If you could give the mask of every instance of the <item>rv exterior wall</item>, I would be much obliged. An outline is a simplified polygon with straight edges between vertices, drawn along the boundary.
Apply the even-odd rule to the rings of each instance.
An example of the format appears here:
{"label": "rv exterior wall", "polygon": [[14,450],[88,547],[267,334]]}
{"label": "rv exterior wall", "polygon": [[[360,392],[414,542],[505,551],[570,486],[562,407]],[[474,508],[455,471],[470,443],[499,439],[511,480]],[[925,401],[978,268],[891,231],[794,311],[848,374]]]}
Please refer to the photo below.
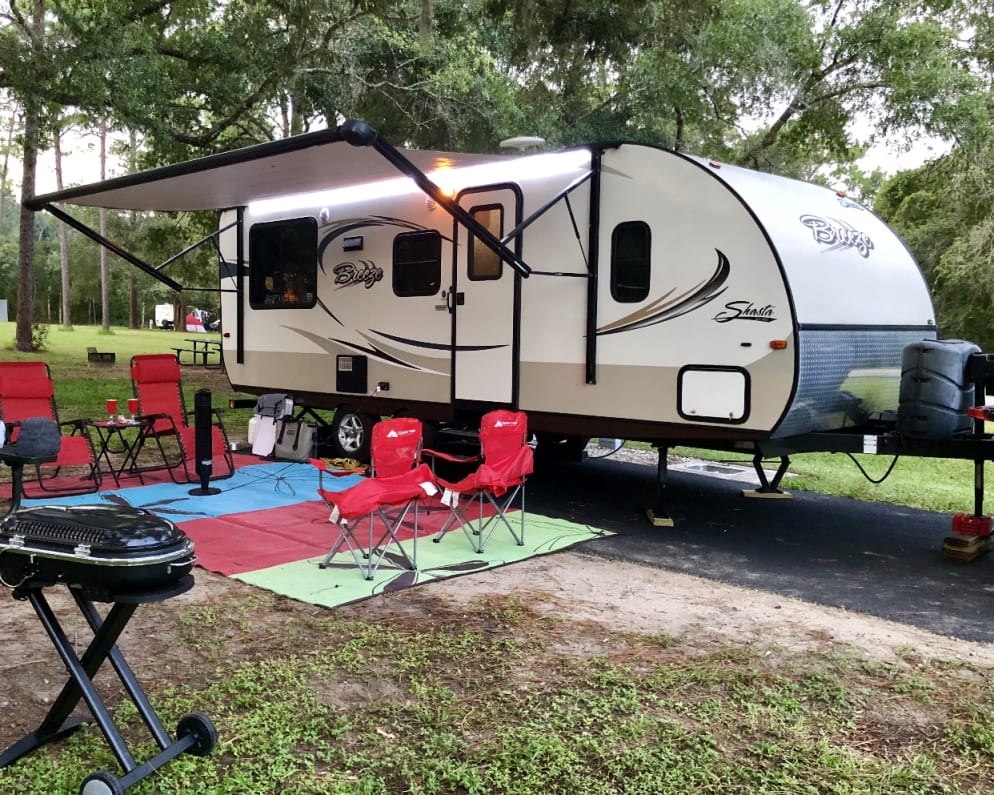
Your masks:
{"label": "rv exterior wall", "polygon": [[784,179],[727,165],[716,168],[706,160],[694,159],[702,170],[728,186],[747,204],[774,247],[788,282],[798,325],[796,344],[800,360],[798,386],[786,416],[772,434],[779,437],[854,425],[876,415],[897,410],[902,352],[906,344],[937,337],[934,312],[925,280],[910,253],[893,231],[868,209],[844,195],[808,183]]}
{"label": "rv exterior wall", "polygon": [[[281,220],[312,219],[317,228],[316,301],[310,309],[282,304],[245,306],[244,365],[225,357],[232,384],[252,392],[287,391],[309,395],[329,408],[345,402],[377,415],[377,401],[414,406],[435,417],[452,415],[452,398],[513,403],[530,414],[532,430],[569,427],[578,435],[625,435],[646,439],[759,438],[837,427],[855,413],[896,408],[901,346],[912,336],[934,334],[931,304],[921,274],[903,245],[879,219],[826,189],[686,157],[647,146],[624,145],[603,150],[598,192],[589,180],[534,221],[521,238],[521,257],[537,272],[523,281],[508,267],[470,279],[472,242],[448,214],[416,190],[376,196],[375,185],[357,186],[352,202],[339,190],[335,204],[281,208],[279,201],[245,211],[245,252],[249,255],[252,226]],[[510,159],[483,184],[459,184],[459,173],[449,175],[455,190],[480,189],[459,200],[466,209],[502,225],[502,235],[553,199],[591,167],[591,153],[572,151],[559,160],[546,154]],[[638,230],[649,250],[644,284],[622,285],[615,271],[619,230]],[[365,385],[390,382],[388,394],[357,394],[359,381],[340,377],[335,368],[348,356],[366,357]],[[596,382],[586,381],[589,290],[596,289]],[[594,203],[599,213],[599,247],[591,252],[587,233]],[[222,255],[233,262],[237,243],[233,230],[221,236]],[[236,314],[234,292],[224,292],[221,299],[225,318]],[[409,273],[430,273],[437,266],[438,277],[409,286]],[[234,289],[234,277],[223,277],[222,288]]]}

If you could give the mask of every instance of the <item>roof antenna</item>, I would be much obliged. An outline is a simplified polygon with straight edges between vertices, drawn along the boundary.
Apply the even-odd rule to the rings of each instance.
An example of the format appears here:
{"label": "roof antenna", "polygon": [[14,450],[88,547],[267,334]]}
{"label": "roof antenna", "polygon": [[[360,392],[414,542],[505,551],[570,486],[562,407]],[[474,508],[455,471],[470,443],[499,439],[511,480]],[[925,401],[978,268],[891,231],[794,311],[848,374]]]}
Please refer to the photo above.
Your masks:
{"label": "roof antenna", "polygon": [[506,139],[500,142],[499,146],[501,150],[512,151],[518,153],[523,153],[531,151],[538,151],[545,143],[545,139],[540,137],[530,136],[518,136]]}

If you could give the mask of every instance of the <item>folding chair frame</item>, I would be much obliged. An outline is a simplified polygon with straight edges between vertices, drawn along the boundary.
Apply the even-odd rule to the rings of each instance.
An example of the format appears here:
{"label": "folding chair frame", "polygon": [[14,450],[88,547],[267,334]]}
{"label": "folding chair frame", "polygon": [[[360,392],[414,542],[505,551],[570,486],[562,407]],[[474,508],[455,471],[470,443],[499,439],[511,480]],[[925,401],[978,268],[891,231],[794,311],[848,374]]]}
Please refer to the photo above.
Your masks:
{"label": "folding chair frame", "polygon": [[[412,418],[396,418],[376,423],[372,431],[371,466],[343,471],[332,471],[321,459],[308,459],[319,471],[318,493],[332,509],[328,520],[338,528],[338,535],[319,568],[328,568],[333,557],[344,548],[348,549],[365,579],[372,580],[392,545],[396,546],[410,570],[417,569],[418,503],[429,492],[424,483],[430,484],[430,492],[435,493],[434,475],[425,464],[419,464],[422,447],[422,427],[420,421]],[[324,489],[324,475],[336,477],[360,473],[369,474],[368,485],[397,484],[412,476],[419,479],[419,487],[412,491],[408,483],[390,499],[364,505],[369,511],[350,511],[350,517],[340,516],[340,507],[333,492]],[[411,555],[400,540],[398,532],[413,507],[414,528]],[[368,523],[368,546],[364,549],[356,536],[356,531],[364,520]],[[378,516],[385,528],[377,539],[374,523]]]}
{"label": "folding chair frame", "polygon": [[[98,492],[102,483],[102,474],[94,445],[83,420],[59,422],[59,428],[73,428],[71,434],[63,434],[64,438],[81,437],[85,440],[90,451],[89,474],[81,478],[81,487],[66,487],[50,488],[45,485],[46,477],[50,480],[56,478],[63,466],[56,461],[52,473],[46,476],[42,465],[36,465],[37,484],[40,490],[46,494],[54,496],[74,496]],[[48,467],[54,466],[49,463]]]}
{"label": "folding chair frame", "polygon": [[[370,581],[374,579],[377,570],[391,548],[391,542],[384,543],[389,538],[399,549],[410,570],[416,570],[417,546],[417,527],[418,499],[413,497],[402,506],[393,519],[387,513],[387,506],[378,506],[364,521],[368,522],[369,542],[368,551],[364,550],[357,540],[348,520],[342,519],[336,522],[330,517],[329,522],[338,525],[339,537],[318,567],[323,569],[328,568],[333,557],[344,547],[348,549],[365,579]],[[407,551],[397,535],[399,529],[413,507],[415,530],[412,540],[412,554],[408,555]],[[386,529],[374,544],[374,515],[379,517]],[[357,526],[364,520],[359,519]]]}
{"label": "folding chair frame", "polygon": [[[476,553],[483,553],[487,544],[501,523],[508,529],[518,546],[524,546],[524,483],[520,483],[498,499],[490,491],[478,490],[470,495],[469,502],[479,506],[479,519],[468,519],[463,508],[458,504],[460,495],[456,492],[451,492],[450,515],[437,534],[431,539],[438,544],[456,520],[460,521],[460,526]],[[521,492],[520,521],[520,531],[516,532],[507,517],[507,513],[519,492]],[[484,517],[485,499],[495,508],[495,513],[488,517]]]}
{"label": "folding chair frame", "polygon": [[[476,553],[481,554],[501,523],[508,529],[518,546],[524,546],[524,528],[525,480],[532,470],[531,451],[527,445],[527,418],[524,412],[505,409],[499,409],[486,413],[481,420],[481,453],[470,457],[456,456],[433,450],[424,450],[423,455],[462,464],[481,462],[475,473],[455,483],[435,478],[444,491],[442,501],[452,512],[432,541],[438,543],[457,521]],[[506,515],[520,491],[521,497],[519,530],[516,531]],[[465,508],[459,506],[460,498],[467,498],[478,506],[478,519],[467,519]],[[495,513],[488,517],[484,516],[485,498],[494,509]],[[484,467],[489,467],[490,473],[481,480]]]}
{"label": "folding chair frame", "polygon": [[[142,395],[140,379],[136,378],[135,369],[140,362],[162,358],[175,361],[175,357],[168,354],[132,356],[130,367],[133,392],[139,402],[141,414],[138,418],[142,423],[139,440],[135,447],[131,462],[131,471],[136,473],[166,469],[174,483],[192,483],[200,479],[195,465],[191,473],[191,462],[195,461],[196,453],[187,443],[195,428],[189,421],[195,414],[186,410],[186,404],[178,362],[176,364],[176,381],[166,380],[151,383],[175,384],[178,417],[171,413],[151,410],[144,404],[147,398]],[[219,410],[211,408],[212,459],[222,456],[228,470],[223,474],[212,474],[211,481],[233,476],[235,468],[226,431]],[[154,441],[163,461],[163,467],[138,467],[137,456],[150,440]],[[175,437],[179,456],[177,460],[172,460],[163,443],[161,437]],[[179,480],[175,471],[182,467],[185,480]],[[215,444],[216,429],[220,440]]]}
{"label": "folding chair frame", "polygon": [[[44,495],[61,496],[74,496],[98,492],[103,481],[96,449],[89,432],[86,419],[63,421],[59,419],[58,410],[52,383],[52,393],[47,402],[48,416],[58,427],[63,440],[77,438],[83,439],[89,452],[89,462],[69,463],[58,460],[63,457],[61,451],[53,463],[35,466],[37,484],[42,494],[35,493],[36,498]],[[50,481],[58,477],[61,469],[66,466],[89,466],[89,472],[80,478],[80,486],[73,486],[62,484],[54,488],[46,485],[46,480]],[[45,376],[51,385],[52,380],[50,367],[45,362],[27,361],[25,362],[6,362],[0,363],[5,371],[15,373],[20,369],[26,373],[44,370]],[[7,418],[6,420],[8,438],[12,436],[12,431],[20,425],[20,420]],[[30,496],[34,490],[23,489],[25,496]],[[4,419],[3,412],[0,410],[0,419]],[[0,396],[0,409],[3,405],[3,400]]]}

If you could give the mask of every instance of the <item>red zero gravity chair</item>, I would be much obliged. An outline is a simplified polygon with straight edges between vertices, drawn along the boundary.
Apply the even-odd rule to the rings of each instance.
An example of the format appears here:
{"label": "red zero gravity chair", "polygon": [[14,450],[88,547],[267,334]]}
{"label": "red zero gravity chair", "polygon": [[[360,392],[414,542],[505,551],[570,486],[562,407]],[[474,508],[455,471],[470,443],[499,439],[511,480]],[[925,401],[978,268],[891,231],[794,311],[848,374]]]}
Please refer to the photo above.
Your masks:
{"label": "red zero gravity chair", "polygon": [[[29,418],[42,417],[53,421],[62,429],[72,429],[71,434],[62,433],[60,448],[55,461],[36,467],[37,484],[48,495],[70,495],[96,492],[100,488],[101,479],[94,449],[84,420],[59,422],[50,371],[46,363],[39,361],[0,362],[0,417],[8,426],[8,445],[17,441],[17,424]],[[79,478],[57,477],[64,467],[85,467],[85,473]],[[25,487],[24,496],[32,496]]]}
{"label": "red zero gravity chair", "polygon": [[[131,361],[131,376],[134,393],[139,402],[139,415],[152,423],[142,430],[141,445],[153,440],[162,454],[165,466],[174,482],[195,482],[198,478],[196,459],[195,427],[189,424],[192,412],[186,412],[178,361],[172,354],[135,355]],[[223,459],[227,470],[213,468],[212,480],[230,477],[234,472],[234,464],[224,427],[216,408],[213,412],[211,431],[212,459]],[[162,444],[162,439],[174,437],[179,449],[179,458],[170,458]],[[174,470],[181,467],[186,481],[178,481]]]}
{"label": "red zero gravity chair", "polygon": [[[419,463],[422,443],[422,426],[419,420],[412,418],[395,418],[378,422],[373,427],[371,437],[371,464],[367,477],[352,486],[339,491],[324,489],[324,476],[340,476],[367,472],[366,468],[336,471],[328,468],[320,459],[308,459],[319,471],[319,494],[332,510],[328,520],[338,528],[336,540],[319,567],[327,568],[333,556],[344,547],[348,549],[365,579],[372,580],[377,569],[394,545],[409,568],[417,569],[418,504],[437,492],[431,470],[426,464]],[[408,554],[398,535],[403,522],[413,507],[412,553]],[[354,533],[364,519],[368,525],[368,538],[361,544]],[[374,527],[377,517],[383,525]]]}
{"label": "red zero gravity chair", "polygon": [[[457,520],[477,554],[481,553],[500,524],[507,527],[518,546],[524,545],[524,494],[525,480],[533,471],[533,451],[528,444],[527,417],[524,412],[500,409],[485,414],[481,420],[480,435],[481,452],[478,457],[464,458],[428,450],[423,453],[451,461],[464,462],[481,461],[480,466],[472,473],[456,482],[448,482],[438,477],[437,482],[444,489],[442,502],[450,507],[451,514],[433,540],[437,543]],[[520,491],[521,497],[519,528],[516,532],[506,515]],[[469,515],[459,504],[464,497],[474,506]],[[488,517],[484,515],[484,508],[488,502],[496,512]]]}

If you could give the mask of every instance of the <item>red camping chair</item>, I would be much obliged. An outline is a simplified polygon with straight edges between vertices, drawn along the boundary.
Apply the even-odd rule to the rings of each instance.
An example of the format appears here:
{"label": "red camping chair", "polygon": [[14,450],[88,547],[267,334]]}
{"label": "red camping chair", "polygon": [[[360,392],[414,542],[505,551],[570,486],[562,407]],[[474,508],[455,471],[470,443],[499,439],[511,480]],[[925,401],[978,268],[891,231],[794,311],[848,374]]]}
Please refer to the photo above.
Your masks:
{"label": "red camping chair", "polygon": [[[96,453],[87,429],[86,420],[59,421],[50,370],[45,362],[37,361],[0,362],[0,417],[8,426],[8,443],[16,442],[18,424],[28,418],[41,417],[52,420],[63,430],[60,449],[55,461],[35,467],[38,487],[46,494],[67,496],[97,492],[101,483],[101,474],[97,464]],[[84,467],[86,472],[80,478],[59,476],[64,467]],[[29,489],[25,488],[23,494],[30,497]]]}
{"label": "red camping chair", "polygon": [[[131,377],[134,394],[139,403],[139,420],[143,422],[133,461],[136,469],[138,453],[149,440],[154,441],[162,456],[164,465],[174,482],[196,482],[199,478],[196,463],[196,429],[188,423],[193,413],[186,411],[178,361],[172,354],[135,355],[131,361]],[[225,430],[218,410],[213,409],[211,432],[212,460],[222,459],[228,469],[212,470],[211,480],[227,478],[234,474],[234,464]],[[178,446],[178,456],[170,456],[163,445],[163,439],[174,438]],[[175,471],[182,466],[185,481],[178,481]]]}
{"label": "red camping chair", "polygon": [[[332,470],[320,459],[308,459],[319,471],[319,494],[332,510],[328,520],[338,528],[336,540],[319,567],[327,569],[333,557],[344,547],[348,549],[365,579],[372,580],[377,569],[393,546],[397,548],[409,569],[416,570],[419,503],[437,492],[431,470],[426,464],[419,463],[422,443],[422,426],[419,420],[412,418],[395,418],[378,422],[373,427],[371,435],[371,464],[368,469]],[[338,491],[324,489],[324,477],[354,474],[365,471],[370,475],[353,486]],[[411,555],[397,534],[412,508],[414,517]],[[363,519],[368,521],[368,539],[365,545],[359,542],[355,534]],[[375,527],[377,517],[383,525],[379,528]]]}
{"label": "red camping chair", "polygon": [[[524,544],[524,489],[527,476],[533,472],[533,450],[528,444],[527,417],[524,412],[500,409],[485,414],[481,420],[480,435],[481,452],[478,456],[469,458],[453,456],[426,449],[423,454],[463,463],[481,461],[480,465],[475,471],[455,483],[437,477],[437,482],[444,490],[442,502],[450,507],[451,514],[433,540],[437,543],[457,520],[476,552],[481,553],[500,524],[507,527],[519,547]],[[516,531],[508,519],[507,514],[519,492],[521,496],[519,531]],[[478,507],[469,519],[459,502],[465,497]],[[496,510],[494,514],[485,517],[484,509],[487,502]]]}

